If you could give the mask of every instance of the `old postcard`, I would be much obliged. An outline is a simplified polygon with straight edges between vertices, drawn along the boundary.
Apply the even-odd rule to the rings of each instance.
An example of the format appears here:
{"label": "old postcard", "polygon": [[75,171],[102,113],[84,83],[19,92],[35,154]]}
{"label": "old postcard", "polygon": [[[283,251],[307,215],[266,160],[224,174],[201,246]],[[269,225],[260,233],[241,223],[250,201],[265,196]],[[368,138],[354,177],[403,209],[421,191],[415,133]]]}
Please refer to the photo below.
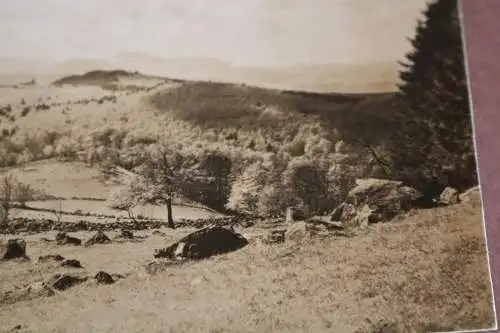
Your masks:
{"label": "old postcard", "polygon": [[40,332],[316,332],[376,333],[437,332],[491,329],[497,327],[478,174],[459,2],[452,0],[326,0],[104,1],[20,0],[0,2],[0,189],[0,324],[2,331]]}

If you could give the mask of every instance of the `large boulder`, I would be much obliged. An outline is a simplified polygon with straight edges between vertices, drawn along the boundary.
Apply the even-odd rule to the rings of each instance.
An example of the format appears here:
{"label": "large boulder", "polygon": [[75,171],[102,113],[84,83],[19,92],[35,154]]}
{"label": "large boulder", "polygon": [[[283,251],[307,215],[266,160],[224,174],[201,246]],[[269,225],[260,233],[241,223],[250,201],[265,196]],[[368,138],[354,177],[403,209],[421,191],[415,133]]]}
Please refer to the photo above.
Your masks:
{"label": "large boulder", "polygon": [[232,230],[222,227],[215,226],[201,229],[188,235],[166,248],[156,250],[154,256],[156,258],[187,259],[202,259],[210,257],[214,255],[235,251],[247,245],[248,241],[241,235]]}
{"label": "large boulder", "polygon": [[22,239],[8,239],[7,243],[0,245],[0,258],[3,260],[10,260],[18,258],[27,258],[26,253],[26,242]]}
{"label": "large boulder", "polygon": [[415,189],[407,186],[401,182],[395,180],[373,179],[360,179],[356,180],[356,185],[348,194],[344,202],[335,209],[330,216],[330,221],[338,221],[343,223],[347,227],[364,229],[370,224],[389,220],[413,207],[423,195]]}

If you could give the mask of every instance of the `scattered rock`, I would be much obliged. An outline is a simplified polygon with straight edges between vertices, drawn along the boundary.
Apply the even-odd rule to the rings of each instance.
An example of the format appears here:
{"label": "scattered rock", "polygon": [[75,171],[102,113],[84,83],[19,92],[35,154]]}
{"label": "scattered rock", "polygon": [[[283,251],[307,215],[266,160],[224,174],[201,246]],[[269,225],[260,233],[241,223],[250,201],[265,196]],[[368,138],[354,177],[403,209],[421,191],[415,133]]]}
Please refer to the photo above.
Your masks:
{"label": "scattered rock", "polygon": [[0,258],[2,258],[2,260],[10,260],[18,258],[27,258],[26,253],[26,243],[27,242],[22,239],[9,239],[6,244],[1,245],[0,248]]}
{"label": "scattered rock", "polygon": [[172,258],[203,259],[215,255],[235,251],[247,245],[248,241],[240,234],[222,227],[216,227],[208,227],[194,232],[188,235],[177,242],[166,248],[156,250],[154,256],[156,258]]}
{"label": "scattered rock", "polygon": [[270,244],[280,244],[285,242],[285,238],[286,230],[272,230],[274,231],[270,231],[267,236],[267,243]]}
{"label": "scattered rock", "polygon": [[132,231],[123,229],[121,232],[120,236],[121,238],[132,239],[134,238],[134,236]]}
{"label": "scattered rock", "polygon": [[85,242],[85,246],[88,246],[98,244],[103,244],[110,243],[111,241],[109,237],[100,230],[89,239]]}
{"label": "scattered rock", "polygon": [[152,233],[152,235],[162,236],[163,237],[167,235],[163,232],[156,230],[155,229]]}
{"label": "scattered rock", "polygon": [[46,283],[42,282],[36,282],[24,288],[20,288],[0,293],[0,301],[3,305],[8,304],[14,304],[18,302],[25,301],[42,297],[49,297],[54,295],[55,293],[53,289],[49,287]]}
{"label": "scattered rock", "polygon": [[164,271],[169,267],[176,266],[174,265],[178,265],[182,262],[180,261],[153,261],[144,266],[146,273],[150,275],[154,275],[160,273]]}
{"label": "scattered rock", "polygon": [[450,187],[446,187],[441,194],[439,198],[439,202],[442,204],[449,205],[457,204],[460,201],[459,196],[459,192],[455,189]]}
{"label": "scattered rock", "polygon": [[345,220],[343,227],[351,232],[359,233],[367,229],[373,215],[374,211],[368,204],[364,204],[361,208],[357,210],[354,206],[348,204],[348,210],[346,210],[346,216],[349,216],[349,219]]}
{"label": "scattered rock", "polygon": [[115,281],[112,276],[108,273],[103,271],[99,271],[94,277],[97,283],[100,284],[111,284],[115,282]]}
{"label": "scattered rock", "polygon": [[308,236],[307,225],[305,222],[295,222],[287,229],[285,235],[286,240],[299,241],[303,240],[304,239]]}
{"label": "scattered rock", "polygon": [[65,260],[66,259],[62,256],[58,254],[51,254],[47,255],[39,256],[38,261],[41,262],[55,261],[58,262]]}
{"label": "scattered rock", "polygon": [[65,267],[79,268],[83,268],[80,261],[75,259],[67,259],[62,262],[60,266]]}
{"label": "scattered rock", "polygon": [[79,246],[83,243],[82,242],[80,239],[70,236],[63,232],[59,232],[56,236],[55,239],[58,245],[75,245]]}
{"label": "scattered rock", "polygon": [[44,282],[36,282],[32,284],[26,289],[27,294],[29,294],[29,298],[44,297],[49,297],[55,295],[55,291]]}
{"label": "scattered rock", "polygon": [[51,278],[48,283],[50,285],[56,290],[62,291],[70,288],[76,285],[80,284],[84,282],[89,278],[85,277],[84,277],[67,274],[57,274]]}

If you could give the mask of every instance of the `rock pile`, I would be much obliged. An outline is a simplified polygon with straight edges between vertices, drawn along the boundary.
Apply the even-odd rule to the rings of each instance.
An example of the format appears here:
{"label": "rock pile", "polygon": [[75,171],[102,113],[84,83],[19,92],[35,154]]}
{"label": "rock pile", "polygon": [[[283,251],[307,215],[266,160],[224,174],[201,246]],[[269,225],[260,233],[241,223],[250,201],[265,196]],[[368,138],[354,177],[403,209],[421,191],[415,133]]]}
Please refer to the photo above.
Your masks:
{"label": "rock pile", "polygon": [[361,230],[367,227],[371,223],[375,223],[389,220],[415,206],[418,201],[422,196],[418,191],[410,187],[406,186],[401,182],[397,181],[378,179],[358,179],[356,182],[356,187],[351,190],[344,202],[335,209],[330,216],[331,221],[340,221],[344,227],[353,230]]}

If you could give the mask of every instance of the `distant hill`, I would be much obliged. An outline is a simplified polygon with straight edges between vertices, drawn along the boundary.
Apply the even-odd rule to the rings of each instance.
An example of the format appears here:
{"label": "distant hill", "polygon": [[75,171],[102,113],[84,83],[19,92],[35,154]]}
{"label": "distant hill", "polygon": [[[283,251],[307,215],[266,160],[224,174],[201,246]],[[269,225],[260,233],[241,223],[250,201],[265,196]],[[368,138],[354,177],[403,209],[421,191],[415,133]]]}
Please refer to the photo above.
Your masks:
{"label": "distant hill", "polygon": [[139,71],[146,74],[189,80],[208,80],[231,83],[244,83],[268,88],[298,90],[316,92],[375,93],[395,91],[398,80],[398,66],[396,62],[360,64],[311,64],[303,63],[288,65],[280,67],[259,67],[237,66],[230,63],[216,59],[194,58],[166,58],[139,53],[125,53],[110,59],[103,60],[97,59],[76,59],[60,62],[51,62],[41,59],[20,59],[14,58],[0,59],[0,74],[14,74],[18,76],[27,77],[34,76],[36,80],[41,75],[71,76],[75,73],[84,73],[98,69],[112,71],[118,68],[131,72]]}
{"label": "distant hill", "polygon": [[51,84],[58,86],[66,84],[80,84],[99,85],[108,83],[117,82],[121,78],[127,78],[131,77],[142,76],[139,72],[130,72],[123,70],[113,70],[109,71],[105,70],[93,70],[80,75],[73,75],[65,76],[56,80]]}
{"label": "distant hill", "polygon": [[133,72],[120,69],[108,70],[101,70],[93,70],[82,74],[70,75],[61,77],[53,81],[50,85],[58,87],[65,85],[82,86],[97,86],[107,90],[144,90],[149,84],[149,86],[163,82],[171,81],[169,79],[156,76],[147,75],[136,71]]}
{"label": "distant hill", "polygon": [[395,93],[350,94],[344,93],[317,93],[289,90],[270,89],[242,84],[238,85],[229,83],[205,82],[186,82],[178,87],[161,90],[154,94],[149,95],[148,100],[155,108],[174,115],[176,119],[207,129],[240,129],[250,131],[270,131],[283,132],[286,128],[299,127],[306,122],[317,122],[330,129],[337,129],[341,132],[354,136],[364,137],[370,142],[377,144],[384,141],[388,134],[387,128],[391,128],[391,122],[398,111],[399,107]]}

